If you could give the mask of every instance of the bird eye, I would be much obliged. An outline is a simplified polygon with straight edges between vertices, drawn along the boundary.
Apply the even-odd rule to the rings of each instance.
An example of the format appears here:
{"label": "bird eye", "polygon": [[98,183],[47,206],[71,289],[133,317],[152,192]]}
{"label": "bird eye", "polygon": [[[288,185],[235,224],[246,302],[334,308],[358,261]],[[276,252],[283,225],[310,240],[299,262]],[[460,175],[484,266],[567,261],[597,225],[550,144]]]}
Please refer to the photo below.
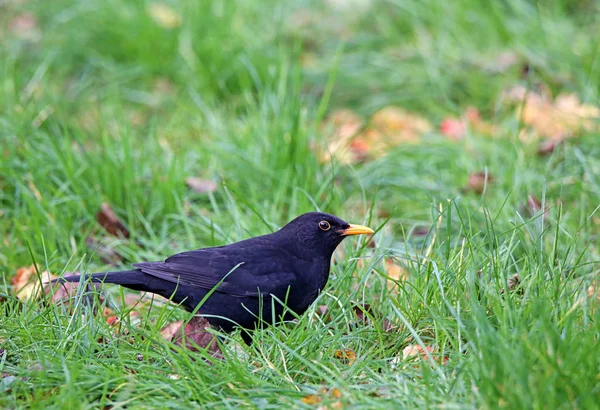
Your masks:
{"label": "bird eye", "polygon": [[328,231],[331,227],[329,222],[325,221],[320,221],[319,224],[319,228],[324,231]]}

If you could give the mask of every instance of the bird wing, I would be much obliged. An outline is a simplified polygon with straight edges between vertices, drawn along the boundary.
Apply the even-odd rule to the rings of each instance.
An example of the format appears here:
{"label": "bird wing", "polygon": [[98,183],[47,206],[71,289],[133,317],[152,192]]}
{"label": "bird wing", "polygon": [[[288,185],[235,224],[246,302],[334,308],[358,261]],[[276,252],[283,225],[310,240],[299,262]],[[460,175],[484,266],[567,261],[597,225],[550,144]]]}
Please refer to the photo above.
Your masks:
{"label": "bird wing", "polygon": [[206,290],[212,290],[238,297],[269,297],[273,295],[285,299],[287,288],[295,282],[296,276],[292,273],[283,272],[275,263],[269,263],[269,258],[250,258],[246,261],[240,256],[246,252],[227,252],[225,247],[196,250],[182,253],[172,256],[163,262],[147,262],[132,264],[145,273],[173,283],[196,287]]}

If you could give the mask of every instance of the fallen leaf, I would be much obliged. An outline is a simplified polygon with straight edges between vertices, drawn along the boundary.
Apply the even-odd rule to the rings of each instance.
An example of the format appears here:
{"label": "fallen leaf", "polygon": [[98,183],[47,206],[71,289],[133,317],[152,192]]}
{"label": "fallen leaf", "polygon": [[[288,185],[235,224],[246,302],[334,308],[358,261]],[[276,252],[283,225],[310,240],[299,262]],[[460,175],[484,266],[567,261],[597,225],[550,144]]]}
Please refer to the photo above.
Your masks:
{"label": "fallen leaf", "polygon": [[403,144],[420,142],[423,134],[430,131],[432,127],[428,121],[414,113],[409,112],[399,107],[387,106],[376,112],[370,119],[368,126],[364,127],[362,119],[356,114],[349,110],[341,110],[335,112],[325,120],[322,128],[332,129],[327,138],[328,143],[326,153],[321,153],[319,156],[322,161],[329,161],[333,155],[341,163],[348,164],[362,162],[385,155],[391,148]]}
{"label": "fallen leaf", "polygon": [[412,361],[418,359],[427,360],[427,355],[431,356],[434,361],[445,366],[449,361],[448,357],[439,355],[439,353],[436,353],[437,349],[432,346],[425,346],[425,348],[418,344],[410,344],[403,349],[403,353],[402,357],[403,361]]}
{"label": "fallen leaf", "polygon": [[339,410],[343,409],[343,403],[340,401],[335,401],[326,406],[324,406],[323,410],[333,409],[334,410]]}
{"label": "fallen leaf", "polygon": [[481,194],[486,190],[489,185],[494,179],[492,175],[486,172],[477,172],[469,175],[467,187],[465,189],[466,191],[470,191],[477,194]]}
{"label": "fallen leaf", "polygon": [[454,140],[459,140],[464,138],[466,134],[467,127],[464,121],[459,119],[453,118],[446,118],[441,122],[440,127],[440,132],[444,135]]}
{"label": "fallen leaf", "polygon": [[102,203],[100,211],[96,215],[96,219],[99,224],[110,234],[114,236],[119,237],[129,238],[130,234],[127,229],[119,219],[108,203]]}
{"label": "fallen leaf", "polygon": [[182,16],[170,6],[164,3],[153,3],[147,8],[147,12],[157,25],[167,29],[172,29],[178,27],[182,24]]}
{"label": "fallen leaf", "polygon": [[562,141],[561,140],[549,139],[544,139],[540,144],[538,148],[537,152],[539,156],[544,156],[552,154],[556,148],[562,145]]}
{"label": "fallen leaf", "polygon": [[311,405],[316,405],[322,402],[322,398],[320,395],[312,394],[311,395],[307,395],[302,398],[301,400],[304,404]]}
{"label": "fallen leaf", "polygon": [[316,394],[308,394],[300,399],[301,402],[310,406],[313,406],[320,403],[323,399],[322,397]]}
{"label": "fallen leaf", "polygon": [[334,354],[334,358],[338,360],[342,363],[347,365],[350,366],[355,362],[356,358],[356,353],[351,350],[347,349],[345,350],[337,350]]}
{"label": "fallen leaf", "polygon": [[351,149],[348,149],[351,143],[352,138],[358,133],[363,126],[363,120],[359,115],[350,110],[343,109],[334,111],[326,118],[321,126],[321,131],[327,134],[327,145],[325,150],[319,154],[319,159],[323,162],[329,162],[334,155],[341,163],[351,163],[356,161]]}
{"label": "fallen leaf", "polygon": [[18,269],[15,275],[11,280],[13,292],[19,300],[25,301],[37,298],[41,294],[42,288],[42,284],[45,284],[57,278],[48,271],[40,271],[41,283],[37,275],[36,267],[33,264],[28,267],[23,267]]}
{"label": "fallen leaf", "polygon": [[482,119],[478,109],[474,107],[467,107],[464,113],[460,119],[454,118],[445,118],[440,125],[440,132],[451,139],[457,141],[462,139],[466,136],[468,128],[469,129],[473,130],[480,134],[488,135],[492,135],[496,132],[496,128],[494,126]]}
{"label": "fallen leaf", "polygon": [[205,349],[215,358],[222,359],[223,355],[218,345],[217,340],[214,334],[209,332],[210,326],[209,321],[201,316],[195,315],[184,327],[182,321],[171,323],[161,330],[161,335],[168,340],[172,341],[176,345],[183,346],[191,351],[197,351],[200,349]]}
{"label": "fallen leaf", "polygon": [[404,268],[394,262],[391,258],[386,258],[385,261],[386,273],[389,278],[387,281],[387,286],[390,291],[394,292],[398,292],[398,282],[405,282],[408,278],[408,271]]}
{"label": "fallen leaf", "polygon": [[38,21],[37,17],[31,13],[23,13],[14,17],[9,23],[9,28],[12,33],[17,37],[26,40],[33,41],[38,41],[41,37],[41,32],[39,28]]}
{"label": "fallen leaf", "polygon": [[517,108],[516,112],[517,118],[534,131],[533,133],[524,133],[521,138],[535,138],[544,137],[559,141],[582,131],[590,132],[597,129],[600,118],[600,107],[582,103],[576,94],[559,94],[553,101],[549,92],[544,89],[540,91],[529,90],[522,86],[517,86],[503,93],[505,100],[515,103]]}
{"label": "fallen leaf", "polygon": [[329,307],[326,305],[318,305],[316,309],[316,315],[321,318],[322,321],[326,323],[330,322],[331,318],[330,316]]}
{"label": "fallen leaf", "polygon": [[403,350],[403,359],[405,360],[409,359],[422,357],[426,357],[428,353],[433,355],[434,350],[434,346],[425,346],[425,348],[418,344],[413,344],[406,346]]}
{"label": "fallen leaf", "polygon": [[600,301],[600,292],[596,291],[596,287],[594,285],[590,285],[587,290],[587,294],[589,298],[593,300],[595,298],[599,303]]}
{"label": "fallen leaf", "polygon": [[[321,403],[324,398],[329,398],[338,399],[342,397],[341,391],[337,388],[330,389],[325,387],[320,387],[316,394],[311,394],[304,396],[301,400],[304,404],[311,405],[316,405]],[[340,409],[344,407],[340,401],[334,401],[325,406],[319,407],[320,410],[330,409]]]}
{"label": "fallen leaf", "polygon": [[371,119],[369,129],[372,130],[367,139],[371,141],[375,147],[371,148],[376,150],[379,148],[384,149],[404,143],[412,143],[420,141],[423,134],[432,130],[431,124],[424,118],[414,113],[409,112],[401,108],[393,106],[388,106],[376,112]]}
{"label": "fallen leaf", "polygon": [[369,319],[367,315],[372,313],[370,304],[366,303],[368,304],[353,304],[353,310],[354,314],[356,317],[356,323],[361,323],[368,324],[368,319]]}
{"label": "fallen leaf", "polygon": [[[46,295],[51,295],[50,300],[54,302],[63,301],[70,299],[76,296],[79,285],[79,282],[59,282],[57,283],[49,283],[44,286],[44,291]],[[92,288],[99,292],[101,284],[95,283],[93,284],[88,284],[88,291],[92,290]],[[63,275],[66,276],[78,276],[81,274],[78,272],[70,272]]]}
{"label": "fallen leaf", "polygon": [[[519,208],[521,214],[528,218],[532,218],[538,216],[542,211],[542,204],[540,200],[536,197],[532,195],[529,195],[526,203],[522,204]],[[543,211],[544,217],[544,221],[546,221],[549,214],[549,207],[547,204]]]}
{"label": "fallen leaf", "polygon": [[193,191],[197,193],[210,193],[216,191],[218,185],[214,181],[206,179],[195,177],[187,177],[186,180],[186,185]]}

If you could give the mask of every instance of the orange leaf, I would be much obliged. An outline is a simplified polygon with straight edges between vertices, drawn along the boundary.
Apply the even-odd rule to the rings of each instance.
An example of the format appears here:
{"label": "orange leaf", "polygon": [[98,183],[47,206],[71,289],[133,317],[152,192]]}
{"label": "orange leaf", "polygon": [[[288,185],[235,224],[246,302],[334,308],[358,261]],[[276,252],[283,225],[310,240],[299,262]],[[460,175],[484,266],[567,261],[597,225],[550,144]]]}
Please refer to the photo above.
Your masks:
{"label": "orange leaf", "polygon": [[307,395],[302,398],[301,401],[306,404],[309,405],[315,405],[319,404],[322,400],[322,398],[320,395],[310,394],[312,395]]}

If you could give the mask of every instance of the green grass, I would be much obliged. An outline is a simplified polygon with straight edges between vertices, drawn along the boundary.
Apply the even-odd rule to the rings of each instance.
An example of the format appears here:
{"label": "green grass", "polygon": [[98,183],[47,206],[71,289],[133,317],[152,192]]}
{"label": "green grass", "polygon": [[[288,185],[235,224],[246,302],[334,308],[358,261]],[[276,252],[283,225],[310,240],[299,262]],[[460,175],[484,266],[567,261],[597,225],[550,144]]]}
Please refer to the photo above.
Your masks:
{"label": "green grass", "polygon": [[[511,85],[547,86],[553,95],[573,91],[587,104],[600,106],[599,4],[592,1],[371,1],[338,8],[319,1],[168,2],[183,17],[179,27],[160,28],[147,13],[150,1],[57,1],[47,2],[0,2],[0,281],[0,374],[0,408],[309,408],[300,399],[324,387],[340,389],[341,399],[324,394],[323,407],[339,401],[347,408],[596,408],[600,400],[600,308],[596,296],[587,296],[590,285],[599,290],[600,150],[598,131],[582,132],[548,157],[537,157],[535,144],[519,141],[520,122],[498,96]],[[181,309],[159,305],[130,322],[126,306],[120,312],[126,334],[116,337],[101,315],[88,310],[78,297],[70,308],[40,301],[21,303],[12,296],[10,280],[18,268],[36,262],[53,273],[107,270],[95,249],[86,247],[86,238],[97,238],[123,256],[123,268],[133,261],[161,259],[180,250],[223,244],[272,231],[297,215],[318,208],[349,220],[379,228],[373,249],[360,240],[346,240],[344,260],[333,265],[329,285],[310,311],[295,323],[259,332],[252,347],[245,346],[236,332],[222,345],[226,359],[211,366],[202,361],[203,354],[179,350],[162,340],[158,332],[167,321],[188,316]],[[463,142],[450,142],[434,130],[420,144],[398,146],[384,157],[354,166],[319,162],[311,147],[324,143],[323,115],[338,108],[351,108],[365,117],[390,104],[421,114],[434,124],[473,105],[498,128],[492,139],[472,131]],[[110,203],[131,232],[131,241],[107,237],[94,218],[102,202]],[[388,255],[407,269],[410,278],[389,291],[383,260]],[[486,170],[495,178],[482,195],[462,191],[470,173]],[[208,195],[195,194],[184,186],[188,175],[218,180],[218,190]],[[431,360],[403,360],[402,350],[411,343],[436,347]],[[353,303],[368,303],[376,314],[366,323],[354,325]],[[14,30],[15,19],[25,13],[36,16],[36,27],[22,35]],[[507,69],[495,69],[498,54],[513,51],[520,61]],[[539,198],[549,210],[544,215],[524,210],[529,194]],[[358,359],[349,365],[333,357],[340,348],[354,351]],[[508,279],[517,272],[521,279],[519,291],[507,292]],[[329,305],[330,319],[322,320],[313,312],[317,305]],[[116,305],[122,291],[106,287]],[[394,323],[394,331],[384,331],[383,317]]]}

